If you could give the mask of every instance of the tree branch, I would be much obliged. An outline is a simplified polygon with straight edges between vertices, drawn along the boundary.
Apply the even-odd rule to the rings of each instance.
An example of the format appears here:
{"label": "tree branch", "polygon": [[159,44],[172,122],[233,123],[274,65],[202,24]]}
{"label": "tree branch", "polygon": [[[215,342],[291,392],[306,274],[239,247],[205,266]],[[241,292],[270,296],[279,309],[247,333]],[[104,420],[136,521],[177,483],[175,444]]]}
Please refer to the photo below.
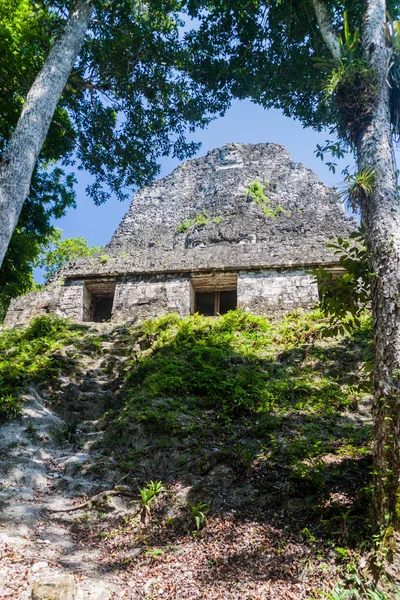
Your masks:
{"label": "tree branch", "polygon": [[335,61],[339,62],[341,58],[340,49],[337,36],[333,28],[325,5],[323,0],[312,0],[312,2],[316,15],[321,34],[326,45]]}

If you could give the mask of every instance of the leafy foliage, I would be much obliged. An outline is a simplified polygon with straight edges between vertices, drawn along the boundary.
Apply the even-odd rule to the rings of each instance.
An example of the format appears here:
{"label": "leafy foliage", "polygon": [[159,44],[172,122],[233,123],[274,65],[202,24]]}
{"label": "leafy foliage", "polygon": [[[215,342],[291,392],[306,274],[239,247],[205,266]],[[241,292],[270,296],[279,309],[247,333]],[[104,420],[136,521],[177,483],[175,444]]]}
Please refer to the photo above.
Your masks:
{"label": "leafy foliage", "polygon": [[[37,290],[42,287],[33,281],[33,269],[38,266],[44,270],[43,274],[45,282],[51,279],[58,270],[69,261],[79,258],[99,254],[104,247],[89,247],[87,241],[81,236],[62,240],[62,231],[48,224],[44,228],[42,236],[34,228],[28,235],[26,229],[18,227],[15,231],[7,255],[0,271],[0,322],[4,319],[11,299],[28,292]],[[31,215],[33,220],[39,217],[40,211],[35,209]],[[23,213],[29,209],[30,201],[28,200],[23,209]],[[13,262],[18,259],[16,266]]]}
{"label": "leafy foliage", "polygon": [[[207,3],[207,13],[203,13],[204,3],[199,0],[189,0],[186,11],[192,16],[200,19],[200,27],[188,33],[187,37],[197,57],[196,63],[190,66],[194,76],[217,92],[240,98],[249,98],[266,108],[280,108],[285,115],[300,119],[305,126],[311,126],[318,130],[336,124],[336,111],[323,101],[323,83],[326,77],[322,71],[315,68],[315,57],[328,60],[329,56],[319,32],[314,11],[308,2],[272,2],[264,3],[239,0],[232,5],[218,0]],[[343,11],[336,5],[331,12],[334,27],[340,31]],[[359,16],[358,7],[352,5],[349,14],[349,23],[358,22]]]}
{"label": "leafy foliage", "polygon": [[208,520],[207,519],[207,513],[210,507],[205,503],[201,502],[197,504],[189,503],[190,512],[195,524],[197,531],[198,531],[207,524]]}
{"label": "leafy foliage", "polygon": [[65,264],[70,261],[79,258],[92,256],[98,254],[103,251],[103,247],[89,246],[87,240],[81,236],[74,238],[67,238],[62,241],[62,231],[59,229],[55,229],[54,233],[46,244],[41,250],[41,254],[37,261],[37,266],[41,267],[44,271],[44,278],[46,282],[53,277],[58,270]]}
{"label": "leafy foliage", "polygon": [[[218,92],[237,98],[249,98],[266,108],[280,108],[286,116],[298,119],[306,126],[320,131],[325,127],[337,135],[346,148],[353,146],[361,127],[369,121],[377,95],[376,76],[363,59],[360,38],[363,5],[358,1],[325,3],[332,29],[341,33],[338,38],[341,57],[339,62],[333,60],[322,39],[314,10],[309,2],[250,2],[239,0],[232,5],[218,0],[205,3],[200,0],[189,0],[186,11],[192,16],[201,20],[199,27],[188,33],[188,40],[199,59],[190,68],[196,78]],[[392,127],[398,133],[400,97],[399,37],[399,3],[390,1],[386,4],[394,20],[388,27],[388,42],[393,48],[392,63],[389,70],[391,87]]]}
{"label": "leafy foliage", "polygon": [[84,351],[83,346],[87,346],[92,338],[85,327],[71,324],[64,320],[54,317],[44,316],[35,318],[26,328],[18,329],[4,329],[0,334],[0,421],[14,417],[18,414],[20,402],[20,392],[32,382],[48,382],[59,375],[62,370],[68,371],[74,361],[66,356],[63,352],[64,347],[70,344],[78,350]]}
{"label": "leafy foliage", "polygon": [[[224,105],[217,95],[209,93],[200,83],[196,83],[188,76],[186,66],[191,58],[180,30],[183,24],[180,15],[181,3],[169,0],[159,0],[145,4],[131,0],[115,3],[99,0],[95,5],[88,32],[54,116],[44,155],[53,160],[61,157],[63,165],[74,165],[76,161],[93,176],[93,182],[88,185],[87,192],[97,203],[104,202],[113,191],[120,199],[126,198],[126,189],[147,184],[158,174],[158,157],[170,154],[181,159],[192,155],[199,145],[185,139],[197,126],[203,127],[209,122],[211,115],[223,111]],[[55,4],[47,0],[39,5],[27,0],[0,0],[0,20],[5,24],[3,42],[6,53],[0,67],[13,88],[7,90],[15,102],[12,107],[12,118],[4,119],[3,143],[0,149],[4,149],[19,115],[23,99],[55,39],[65,26],[71,3],[63,0]]]}
{"label": "leafy foliage", "polygon": [[370,270],[365,243],[364,233],[362,229],[351,234],[349,241],[338,238],[336,243],[329,244],[328,247],[333,248],[344,272],[338,273],[321,266],[311,271],[317,279],[320,292],[321,302],[321,307],[325,315],[329,317],[329,325],[325,333],[332,335],[342,334],[360,326],[360,319],[369,303],[371,298],[370,291],[371,279],[373,275]]}
{"label": "leafy foliage", "polygon": [[355,213],[359,211],[363,201],[366,201],[373,193],[375,181],[375,172],[370,168],[352,174],[348,174],[345,179],[345,185],[342,194],[349,208],[351,208]]}
{"label": "leafy foliage", "polygon": [[341,138],[347,140],[351,147],[355,144],[360,132],[371,121],[377,96],[376,75],[365,63],[362,59],[354,59],[350,62],[342,62],[333,69],[324,85],[325,101],[333,99],[338,111],[338,125],[336,130]]}
{"label": "leafy foliage", "polygon": [[[32,268],[42,245],[47,243],[54,232],[52,221],[63,216],[68,208],[75,206],[74,175],[65,171],[66,165],[86,169],[93,177],[86,191],[98,204],[108,199],[113,191],[121,201],[127,196],[127,189],[147,184],[157,175],[159,158],[170,154],[181,159],[193,155],[199,145],[185,139],[197,126],[204,127],[214,114],[224,110],[225,103],[215,94],[208,93],[201,84],[193,81],[187,73],[186,64],[191,58],[181,33],[180,2],[158,0],[145,4],[130,0],[115,4],[101,0],[95,3],[94,13],[84,46],[76,62],[53,118],[33,176],[30,192],[0,272],[0,319],[12,298],[32,288]],[[70,1],[0,0],[0,156],[4,153],[17,122],[26,96],[56,37],[63,31],[70,8]]]}
{"label": "leafy foliage", "polygon": [[162,483],[163,482],[157,481],[151,481],[143,488],[139,488],[139,490],[143,507],[148,507],[153,499],[165,490],[165,488]]}
{"label": "leafy foliage", "polygon": [[329,73],[328,77],[323,85],[325,101],[329,103],[332,99],[338,111],[336,129],[340,139],[346,140],[351,146],[355,143],[360,131],[371,119],[377,97],[376,74],[371,70],[363,59],[359,42],[359,28],[355,28],[353,35],[350,31],[347,11],[344,11],[343,20],[343,32],[338,38],[340,53],[341,57],[339,63],[333,60],[315,61],[316,66]]}

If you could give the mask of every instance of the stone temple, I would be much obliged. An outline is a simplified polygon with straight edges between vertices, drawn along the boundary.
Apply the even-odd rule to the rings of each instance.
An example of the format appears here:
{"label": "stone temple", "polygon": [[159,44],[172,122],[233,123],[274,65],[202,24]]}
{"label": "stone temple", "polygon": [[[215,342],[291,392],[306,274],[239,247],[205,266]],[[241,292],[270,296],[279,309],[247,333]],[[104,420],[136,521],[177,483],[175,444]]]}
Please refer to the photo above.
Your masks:
{"label": "stone temple", "polygon": [[[294,163],[285,147],[274,144],[229,144],[202,157],[187,161],[170,174],[137,192],[128,211],[102,255],[69,262],[43,290],[12,300],[5,324],[25,323],[35,315],[52,313],[81,322],[130,320],[176,312],[183,316],[195,312],[213,315],[238,307],[254,313],[274,315],[297,308],[311,309],[318,300],[318,287],[308,269],[320,265],[338,269],[337,257],[325,244],[339,236],[346,237],[357,228],[355,221],[346,215],[336,191],[323,185],[315,174],[300,164]],[[263,192],[261,200],[255,189]]]}

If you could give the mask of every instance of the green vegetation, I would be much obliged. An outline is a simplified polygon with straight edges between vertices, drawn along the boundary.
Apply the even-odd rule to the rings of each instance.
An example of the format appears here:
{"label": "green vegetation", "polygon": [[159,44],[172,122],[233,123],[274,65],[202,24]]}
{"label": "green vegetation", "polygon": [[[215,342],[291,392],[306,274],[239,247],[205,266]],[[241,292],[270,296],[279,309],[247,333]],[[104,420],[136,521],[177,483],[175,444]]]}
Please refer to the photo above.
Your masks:
{"label": "green vegetation", "polygon": [[280,204],[276,205],[266,194],[268,188],[268,184],[263,185],[257,180],[256,180],[250,184],[247,189],[247,197],[251,197],[253,202],[263,207],[264,214],[266,218],[270,218],[275,219],[281,214],[285,212],[283,208]]}
{"label": "green vegetation", "polygon": [[349,208],[356,213],[360,211],[362,202],[368,199],[373,193],[375,181],[375,172],[371,169],[367,169],[348,175],[345,178],[344,188],[341,194]]}
{"label": "green vegetation", "polygon": [[193,219],[187,219],[177,226],[176,231],[179,233],[184,233],[188,232],[191,227],[196,226],[203,226],[209,223],[213,223],[218,224],[223,220],[223,216],[219,216],[211,218],[208,215],[205,211],[197,214]]}
{"label": "green vegetation", "polygon": [[[365,389],[370,383],[362,368],[371,344],[371,318],[360,314],[358,329],[330,339],[322,336],[328,321],[319,310],[308,314],[290,313],[277,322],[237,310],[214,319],[197,315],[185,318],[169,315],[137,324],[122,324],[98,337],[88,328],[50,317],[39,317],[26,328],[0,331],[0,375],[2,382],[1,419],[18,415],[18,392],[32,382],[50,392],[57,389],[57,375],[70,373],[72,379],[85,377],[87,366],[82,369],[82,353],[102,358],[101,366],[112,382],[115,395],[111,408],[100,418],[105,435],[96,448],[112,455],[112,468],[117,474],[117,481],[140,493],[140,511],[105,532],[102,518],[96,543],[113,544],[113,538],[143,547],[143,557],[159,557],[184,544],[212,540],[227,515],[226,527],[238,527],[249,520],[278,533],[273,552],[278,557],[293,538],[310,549],[310,566],[317,569],[328,560],[332,582],[340,573],[345,581],[338,591],[351,589],[355,598],[360,585],[355,580],[360,554],[367,548],[375,548],[366,518],[371,492],[371,423],[359,417],[359,409],[369,401]],[[92,465],[91,474],[101,478],[111,462],[100,459]],[[60,438],[78,443],[73,428],[58,433]],[[62,408],[58,392],[53,403],[68,415],[68,399],[65,395]],[[114,344],[108,353],[100,354],[102,340]],[[224,503],[216,510],[221,497]]]}
{"label": "green vegetation", "polygon": [[[359,366],[370,345],[370,319],[364,316],[353,340],[349,335],[328,341],[321,337],[326,323],[319,312],[302,315],[296,313],[288,315],[278,323],[237,310],[216,319],[195,315],[184,319],[170,315],[131,328],[124,342],[132,348],[132,354],[127,350],[130,367],[120,391],[120,407],[108,415],[110,423],[109,435],[123,446],[132,427],[140,426],[150,438],[165,440],[170,449],[186,438],[189,447],[211,443],[221,435],[229,440],[229,452],[247,471],[261,453],[269,459],[275,458],[291,465],[293,485],[310,478],[318,485],[323,485],[323,466],[307,462],[332,451],[336,454],[364,455],[369,452],[370,428],[353,428],[350,422],[337,427],[337,415],[342,411],[353,410],[365,394],[358,387],[365,380]],[[246,422],[246,449],[236,429],[244,418]]]}
{"label": "green vegetation", "polygon": [[208,504],[201,502],[195,505],[189,502],[189,507],[191,515],[194,521],[197,531],[199,531],[202,527],[206,526],[208,521],[206,515],[209,509]]}
{"label": "green vegetation", "polygon": [[[44,286],[33,282],[33,268],[40,267],[43,271],[43,277],[45,282],[49,281],[61,267],[71,260],[75,260],[79,258],[94,256],[103,251],[103,247],[89,246],[87,240],[81,236],[62,240],[62,230],[49,225],[41,236],[34,227],[30,235],[26,235],[23,230],[17,229],[12,240],[18,239],[18,235],[22,235],[24,241],[19,240],[19,250],[11,244],[10,248],[21,253],[21,257],[18,260],[18,269],[15,268],[15,264],[8,260],[9,253],[7,253],[5,262],[0,270],[0,323],[4,320],[10,301],[14,297],[41,289]],[[30,239],[33,235],[34,241],[33,247],[30,244]],[[103,263],[103,254],[100,259]]]}
{"label": "green vegetation", "polygon": [[151,481],[143,488],[139,488],[139,490],[143,507],[149,507],[152,501],[161,493],[165,490],[165,488],[162,483],[163,482],[157,481]]}
{"label": "green vegetation", "polygon": [[[321,336],[327,321],[319,312],[304,314],[292,313],[277,322],[236,310],[216,319],[196,315],[182,319],[176,315],[169,315],[129,327],[118,338],[129,365],[120,384],[118,409],[108,415],[111,434],[117,436],[130,429],[133,422],[141,424],[150,435],[168,438],[169,445],[185,436],[194,441],[199,436],[205,441],[246,417],[252,443],[232,437],[231,450],[237,461],[248,470],[258,455],[261,443],[269,456],[285,455],[293,465],[306,458],[312,458],[325,453],[337,438],[335,423],[338,412],[352,409],[364,395],[357,387],[365,380],[358,367],[370,345],[370,319],[360,316],[360,326],[353,339],[348,334],[329,342]],[[18,390],[32,382],[47,382],[73,367],[79,352],[98,353],[101,340],[87,328],[53,317],[37,317],[27,328],[3,330],[0,335],[0,378],[2,382],[2,406],[11,418],[15,414]],[[342,428],[343,442],[336,452],[364,453],[369,431]],[[283,444],[285,418],[293,419],[295,415],[301,415],[297,437],[290,434]],[[276,441],[277,430],[282,428],[280,442]],[[115,362],[110,358],[110,369],[116,369]],[[212,426],[203,416],[211,415]]]}
{"label": "green vegetation", "polygon": [[62,241],[62,230],[56,228],[48,241],[41,249],[41,254],[38,259],[36,265],[44,269],[44,279],[46,282],[53,277],[58,270],[69,261],[84,257],[88,257],[96,255],[103,251],[103,247],[99,247],[95,246],[89,247],[87,240],[81,236],[74,238],[67,238]]}
{"label": "green vegetation", "polygon": [[6,329],[0,332],[0,423],[18,415],[20,407],[19,394],[32,383],[49,384],[54,378],[71,371],[76,363],[80,353],[92,352],[97,338],[86,328],[55,317],[43,316],[35,319],[26,328]]}
{"label": "green vegetation", "polygon": [[338,39],[340,54],[340,61],[332,60],[317,62],[321,68],[329,73],[324,85],[324,98],[327,103],[334,101],[338,110],[338,128],[340,136],[351,144],[354,144],[361,129],[371,118],[378,94],[377,77],[375,72],[368,65],[363,58],[359,38],[359,28],[355,29],[354,33],[350,33],[347,11],[344,11],[343,20],[344,26],[342,34]]}
{"label": "green vegetation", "polygon": [[343,334],[345,331],[350,332],[360,326],[360,318],[371,302],[371,282],[374,276],[370,269],[365,242],[365,231],[361,228],[357,231],[352,233],[347,241],[340,237],[333,243],[326,245],[334,250],[343,271],[339,273],[321,266],[310,271],[315,277],[319,287],[321,298],[321,308],[325,316],[329,317],[329,324],[324,332],[329,335]]}

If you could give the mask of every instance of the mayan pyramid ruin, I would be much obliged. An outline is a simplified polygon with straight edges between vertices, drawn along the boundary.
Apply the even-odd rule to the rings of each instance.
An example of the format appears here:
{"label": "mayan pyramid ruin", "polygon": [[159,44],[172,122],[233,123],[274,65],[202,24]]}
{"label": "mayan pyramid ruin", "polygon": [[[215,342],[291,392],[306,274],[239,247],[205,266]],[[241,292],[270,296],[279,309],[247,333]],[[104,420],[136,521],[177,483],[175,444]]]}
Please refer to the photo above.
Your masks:
{"label": "mayan pyramid ruin", "polygon": [[338,269],[337,256],[325,245],[339,236],[346,237],[357,227],[355,221],[346,215],[337,192],[325,186],[313,172],[292,160],[286,148],[276,144],[230,144],[211,151],[206,156],[187,161],[167,176],[140,190],[133,199],[130,207],[103,254],[67,264],[43,290],[12,301],[5,324],[25,323],[38,314],[52,313],[84,322],[112,320],[118,322],[175,312],[182,315],[198,312],[208,315],[216,315],[237,307],[256,313],[277,314],[297,308],[311,309],[318,300],[318,288],[308,269],[320,265]]}

